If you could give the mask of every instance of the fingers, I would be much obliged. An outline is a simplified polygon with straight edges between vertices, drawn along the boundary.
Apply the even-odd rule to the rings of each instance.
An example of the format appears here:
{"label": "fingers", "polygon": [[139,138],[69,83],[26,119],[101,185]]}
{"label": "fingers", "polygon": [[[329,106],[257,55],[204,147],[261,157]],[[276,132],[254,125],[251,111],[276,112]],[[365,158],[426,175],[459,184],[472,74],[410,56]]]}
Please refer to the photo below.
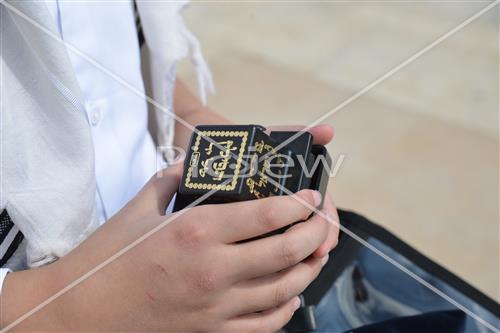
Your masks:
{"label": "fingers", "polygon": [[234,245],[233,250],[236,253],[232,256],[239,259],[235,266],[235,270],[234,275],[235,281],[241,281],[274,273],[295,265],[309,256],[326,240],[329,225],[318,215],[314,215],[312,218],[305,222],[295,225],[285,233],[264,238],[240,244]]}
{"label": "fingers", "polygon": [[332,138],[333,140],[334,132],[333,127],[329,126],[331,125],[319,125],[312,127],[308,130],[313,136],[314,140],[314,144],[325,145],[331,142]]}
{"label": "fingers", "polygon": [[224,332],[275,332],[279,330],[289,322],[292,317],[294,312],[300,307],[300,298],[295,297],[279,306],[269,310],[258,313],[249,314],[232,319],[224,323],[220,330]]}
{"label": "fingers", "polygon": [[325,214],[325,218],[329,224],[329,229],[327,238],[319,248],[313,254],[316,258],[320,258],[324,256],[334,248],[338,244],[339,232],[339,219],[337,211],[335,206],[330,196],[331,195],[327,195],[324,201],[323,209],[321,213]]}
{"label": "fingers", "polygon": [[[333,127],[329,125],[324,124],[320,125],[316,125],[306,130],[313,135],[314,144],[325,145],[329,143],[333,139],[334,133]],[[268,127],[269,130],[273,131],[299,131],[303,130],[306,126],[302,126],[272,126]]]}
{"label": "fingers", "polygon": [[312,257],[288,269],[278,273],[240,283],[231,292],[231,299],[241,299],[245,302],[235,302],[231,304],[231,311],[234,316],[266,310],[287,302],[291,298],[302,293],[305,289],[319,274],[324,263],[326,263],[327,257],[320,259]]}
{"label": "fingers", "polygon": [[312,211],[310,207],[317,207],[321,201],[321,195],[319,192],[310,190],[302,190],[291,196],[278,196],[262,199],[235,203],[216,205],[206,205],[204,211],[198,211],[206,216],[209,215],[217,216],[217,219],[212,219],[208,221],[209,226],[207,226],[218,240],[227,243],[232,243],[257,237],[299,221],[307,219]]}
{"label": "fingers", "polygon": [[145,214],[164,215],[166,207],[173,197],[178,188],[183,168],[182,163],[177,163],[161,171],[152,177],[130,204],[131,206],[135,208],[134,211],[140,211],[140,213]]}

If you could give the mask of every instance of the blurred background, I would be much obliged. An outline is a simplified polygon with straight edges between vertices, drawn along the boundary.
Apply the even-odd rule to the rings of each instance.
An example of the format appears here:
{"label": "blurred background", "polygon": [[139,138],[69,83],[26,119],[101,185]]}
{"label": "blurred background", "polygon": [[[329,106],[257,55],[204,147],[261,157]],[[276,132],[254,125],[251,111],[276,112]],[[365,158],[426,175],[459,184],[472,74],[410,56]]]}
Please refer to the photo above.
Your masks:
{"label": "blurred background", "polygon": [[[382,225],[422,252],[499,301],[499,68],[499,11],[497,6],[438,45],[352,103],[324,121],[335,127],[336,135],[329,149],[334,158],[344,153],[346,157],[336,177],[331,180],[330,189],[338,206],[359,212]],[[195,2],[183,12],[189,26],[200,40],[214,75],[217,94],[209,100],[209,105],[237,123],[278,124],[309,124],[485,7],[490,2],[363,2],[253,2]],[[196,90],[193,74],[183,63],[178,72]]]}

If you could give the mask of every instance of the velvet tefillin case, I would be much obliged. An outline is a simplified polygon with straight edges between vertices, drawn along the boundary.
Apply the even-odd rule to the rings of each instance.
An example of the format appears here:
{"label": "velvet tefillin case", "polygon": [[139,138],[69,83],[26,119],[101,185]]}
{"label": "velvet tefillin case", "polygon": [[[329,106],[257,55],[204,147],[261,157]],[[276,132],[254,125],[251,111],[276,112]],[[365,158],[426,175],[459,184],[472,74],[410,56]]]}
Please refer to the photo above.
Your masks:
{"label": "velvet tefillin case", "polygon": [[198,204],[212,204],[257,199],[277,195],[286,195],[304,189],[312,189],[320,191],[324,197],[328,181],[328,175],[331,168],[331,160],[325,147],[320,145],[314,145],[312,135],[307,132],[275,131],[268,133],[264,127],[257,125],[204,125],[197,127],[191,138],[184,164],[184,171],[174,205],[174,212],[182,209],[209,192],[214,191]]}

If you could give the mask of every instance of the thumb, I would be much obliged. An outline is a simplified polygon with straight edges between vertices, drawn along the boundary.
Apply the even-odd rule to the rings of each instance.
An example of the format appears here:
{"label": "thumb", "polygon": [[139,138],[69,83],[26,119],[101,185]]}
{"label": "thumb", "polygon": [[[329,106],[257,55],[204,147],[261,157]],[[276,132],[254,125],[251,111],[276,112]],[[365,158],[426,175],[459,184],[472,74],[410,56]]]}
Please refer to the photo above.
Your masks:
{"label": "thumb", "polygon": [[178,188],[182,173],[183,167],[183,163],[179,162],[160,171],[150,179],[130,204],[134,207],[131,209],[137,212],[138,211],[143,214],[160,216],[165,215],[165,211],[168,204],[172,199]]}
{"label": "thumb", "polygon": [[[329,143],[333,139],[334,133],[333,127],[329,125],[323,124],[319,124],[306,130],[313,135],[314,144],[325,145]],[[288,126],[271,126],[267,127],[268,130],[273,131],[302,131],[307,127],[299,125],[294,126],[290,125]]]}

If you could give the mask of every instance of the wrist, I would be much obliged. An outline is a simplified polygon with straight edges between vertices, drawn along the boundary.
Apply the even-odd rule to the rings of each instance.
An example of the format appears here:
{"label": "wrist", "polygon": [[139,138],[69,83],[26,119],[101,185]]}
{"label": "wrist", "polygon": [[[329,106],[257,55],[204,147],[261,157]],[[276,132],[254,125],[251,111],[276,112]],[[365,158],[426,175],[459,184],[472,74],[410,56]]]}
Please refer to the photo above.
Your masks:
{"label": "wrist", "polygon": [[[63,288],[62,281],[59,279],[63,266],[58,263],[54,263],[43,267],[10,273],[5,278],[1,295],[0,296],[0,327],[3,329],[10,325],[15,324],[10,328],[14,331],[44,331],[53,330],[64,331],[63,321],[60,315],[61,300],[53,302],[47,304],[36,311],[32,311],[50,297]],[[26,315],[32,312],[29,316]]]}

